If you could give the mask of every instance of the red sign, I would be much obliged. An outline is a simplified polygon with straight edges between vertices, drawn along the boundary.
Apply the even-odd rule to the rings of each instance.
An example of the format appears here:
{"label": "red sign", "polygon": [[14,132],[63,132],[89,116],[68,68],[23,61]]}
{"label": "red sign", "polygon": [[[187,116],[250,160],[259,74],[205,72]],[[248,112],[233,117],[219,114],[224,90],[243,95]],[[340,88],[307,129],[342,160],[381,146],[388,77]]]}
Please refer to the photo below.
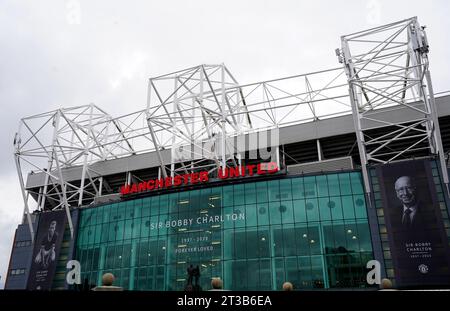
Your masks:
{"label": "red sign", "polygon": [[[177,175],[173,177],[160,178],[122,186],[120,190],[121,195],[125,195],[160,189],[185,185],[194,185],[200,183],[204,183],[209,181],[208,171],[200,171],[202,172],[188,173],[190,174]],[[260,163],[256,165],[244,165],[231,168],[219,169],[218,179],[226,179],[238,177],[272,174],[278,172],[278,168],[276,162],[271,162],[267,163]]]}

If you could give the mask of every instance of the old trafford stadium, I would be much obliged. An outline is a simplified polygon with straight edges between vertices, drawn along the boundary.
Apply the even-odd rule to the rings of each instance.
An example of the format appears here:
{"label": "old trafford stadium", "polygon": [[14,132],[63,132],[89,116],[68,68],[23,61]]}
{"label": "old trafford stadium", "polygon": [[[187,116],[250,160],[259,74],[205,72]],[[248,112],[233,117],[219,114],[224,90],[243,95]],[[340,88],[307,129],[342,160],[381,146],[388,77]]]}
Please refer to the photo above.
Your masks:
{"label": "old trafford stadium", "polygon": [[24,204],[23,219],[16,229],[5,289],[53,290],[70,289],[82,284],[92,287],[105,285],[104,274],[113,273],[115,287],[135,291],[160,291],[209,290],[213,279],[219,279],[221,288],[229,290],[280,290],[287,284],[297,290],[370,289],[389,281],[396,289],[450,287],[449,211],[450,93],[434,93],[429,65],[429,43],[424,29],[415,17],[340,37],[341,45],[336,51],[336,68],[242,85],[224,64],[205,64],[148,79],[147,105],[139,111],[129,111],[124,104],[122,116],[113,116],[94,104],[63,108],[21,118],[14,142],[14,156]]}

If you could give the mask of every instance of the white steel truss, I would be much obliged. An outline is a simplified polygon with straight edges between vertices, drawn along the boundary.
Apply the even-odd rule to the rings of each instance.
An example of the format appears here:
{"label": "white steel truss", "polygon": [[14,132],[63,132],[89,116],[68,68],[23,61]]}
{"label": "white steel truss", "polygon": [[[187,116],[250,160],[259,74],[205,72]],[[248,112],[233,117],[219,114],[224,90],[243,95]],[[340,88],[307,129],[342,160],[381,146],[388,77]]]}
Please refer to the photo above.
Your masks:
{"label": "white steel truss", "polygon": [[[304,122],[308,122],[349,112],[348,94],[344,90],[346,85],[344,71],[338,68],[278,79],[244,85],[240,85],[225,66],[221,65],[202,65],[150,79],[148,90],[147,119],[152,141],[160,161],[162,175],[165,177],[206,167],[211,171],[240,164],[241,157],[237,155],[230,140],[237,136],[265,130],[277,129],[283,126]],[[212,161],[208,164],[201,163],[205,158],[197,155],[204,151],[205,141],[217,142],[217,148],[213,148]],[[173,146],[184,146],[193,153],[190,163],[177,158],[174,153],[177,149]],[[171,159],[168,166],[163,160],[160,151],[171,147]]]}
{"label": "white steel truss", "polygon": [[[224,65],[201,65],[192,68],[149,79],[148,108],[116,117],[112,117],[95,105],[59,109],[21,119],[18,131],[14,140],[16,163],[25,206],[25,213],[29,216],[29,198],[34,198],[36,209],[41,210],[50,204],[53,209],[61,209],[91,204],[95,198],[102,195],[103,176],[91,167],[94,163],[155,151],[160,157],[161,175],[166,176],[207,167],[211,172],[221,167],[239,165],[242,158],[234,157],[233,150],[229,150],[229,138],[241,134],[247,134],[290,125],[314,121],[350,113],[346,80],[343,68],[337,68],[243,85],[239,85]],[[177,160],[173,157],[165,163],[159,152],[164,149],[174,150],[179,145],[195,145],[202,149],[202,142],[212,137],[227,137],[218,141],[223,145],[215,150],[214,159],[205,165],[197,154],[188,166],[180,159],[175,167]],[[24,177],[33,178],[33,174],[45,177],[38,191],[28,188]],[[71,172],[71,180],[67,179],[67,172]],[[79,172],[79,176],[73,177],[74,171]]]}
{"label": "white steel truss", "polygon": [[[87,202],[91,202],[93,198],[100,195],[102,177],[89,167],[91,163],[117,157],[123,153],[128,154],[133,152],[132,146],[126,139],[120,125],[101,109],[92,104],[70,108],[64,108],[21,119],[14,141],[15,151],[14,155],[25,207],[24,206],[31,232],[33,233],[29,212],[28,199],[30,195],[36,199],[37,209],[42,209],[48,200],[53,210],[65,208],[70,229],[73,236],[73,228],[70,215],[70,206],[79,206]],[[26,172],[34,175],[41,173],[44,177],[43,185],[37,193],[27,188],[23,176]],[[81,174],[78,179],[72,182],[65,178],[64,170],[82,166]],[[95,192],[87,191],[88,187]]]}
{"label": "white steel truss", "polygon": [[[343,36],[341,38],[342,49],[336,51],[340,61],[344,66],[348,80],[350,97],[366,192],[370,195],[370,190],[367,166],[373,163],[389,163],[400,159],[407,153],[424,149],[430,155],[434,155],[439,158],[443,179],[448,191],[448,174],[446,168],[445,157],[441,139],[429,66],[428,54],[429,48],[425,31],[419,24],[417,18],[413,17],[405,20]],[[401,110],[404,116],[408,116],[406,121],[400,122],[395,122],[389,118],[389,114],[380,113],[380,108],[391,110]],[[382,126],[393,126],[393,131],[379,137],[371,137],[368,133],[371,129]],[[402,148],[398,149],[399,143],[403,143]],[[390,148],[396,144],[397,148]]]}

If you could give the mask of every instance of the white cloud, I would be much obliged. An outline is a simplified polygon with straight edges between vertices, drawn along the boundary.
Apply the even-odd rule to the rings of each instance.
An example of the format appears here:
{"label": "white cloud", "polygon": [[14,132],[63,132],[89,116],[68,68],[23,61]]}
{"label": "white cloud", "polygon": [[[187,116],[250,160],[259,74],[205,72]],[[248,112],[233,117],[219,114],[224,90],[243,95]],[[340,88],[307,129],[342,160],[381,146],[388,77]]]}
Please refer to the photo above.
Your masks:
{"label": "white cloud", "polygon": [[112,89],[116,89],[122,85],[126,81],[131,81],[135,79],[140,79],[141,81],[145,81],[145,78],[147,66],[146,62],[148,61],[149,57],[147,54],[140,50],[136,50],[132,51],[124,51],[120,53],[113,55],[108,55],[104,64],[105,68],[111,68],[111,77],[109,81]]}

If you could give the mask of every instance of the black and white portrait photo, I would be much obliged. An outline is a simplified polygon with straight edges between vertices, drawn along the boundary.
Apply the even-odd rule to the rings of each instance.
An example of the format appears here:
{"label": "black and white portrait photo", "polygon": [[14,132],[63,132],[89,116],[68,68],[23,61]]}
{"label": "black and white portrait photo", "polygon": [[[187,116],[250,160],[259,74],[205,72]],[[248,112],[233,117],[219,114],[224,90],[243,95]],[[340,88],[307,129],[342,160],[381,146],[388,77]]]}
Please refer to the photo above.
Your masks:
{"label": "black and white portrait photo", "polygon": [[37,253],[34,258],[35,264],[39,264],[42,269],[47,269],[49,265],[54,262],[56,258],[56,254],[55,250],[56,244],[58,237],[58,232],[56,232],[57,221],[55,219],[50,223],[47,234],[44,236],[40,242],[40,247]]}
{"label": "black and white portrait photo", "polygon": [[416,185],[415,178],[407,175],[398,177],[394,184],[395,193],[399,201],[398,214],[398,218],[397,220],[401,223],[401,227],[405,230],[422,230],[425,224],[423,212],[426,207],[418,199],[418,189]]}
{"label": "black and white portrait photo", "polygon": [[38,228],[34,244],[33,253],[27,288],[31,290],[49,290],[55,273],[60,249],[61,247],[66,221],[66,215],[65,211],[55,211],[51,213],[42,213],[40,216]]}

